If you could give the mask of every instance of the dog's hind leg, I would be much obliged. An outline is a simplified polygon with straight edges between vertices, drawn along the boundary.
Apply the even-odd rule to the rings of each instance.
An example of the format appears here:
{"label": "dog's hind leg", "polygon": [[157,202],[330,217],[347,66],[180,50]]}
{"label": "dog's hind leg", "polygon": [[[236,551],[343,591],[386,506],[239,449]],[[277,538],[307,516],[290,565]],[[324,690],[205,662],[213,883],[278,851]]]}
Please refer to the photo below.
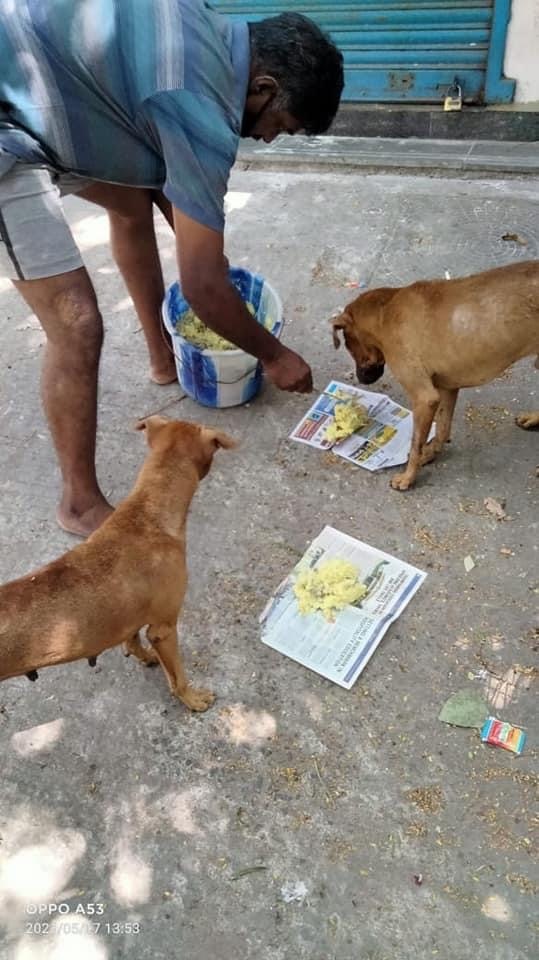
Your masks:
{"label": "dog's hind leg", "polygon": [[[516,424],[524,429],[533,429],[539,427],[539,411],[533,411],[531,412],[525,412],[518,415],[515,419]],[[535,363],[535,368],[539,370],[539,355],[538,353]]]}
{"label": "dog's hind leg", "polygon": [[533,411],[520,414],[516,418],[517,425],[524,429],[531,429],[539,427],[539,411]]}
{"label": "dog's hind leg", "polygon": [[440,399],[435,416],[436,432],[434,438],[425,444],[421,453],[421,465],[431,462],[450,440],[452,422],[455,407],[458,396],[458,389],[451,389],[439,388]]}
{"label": "dog's hind leg", "polygon": [[159,659],[154,649],[144,647],[141,642],[138,631],[135,635],[123,643],[123,651],[125,656],[133,655],[139,660],[149,666],[155,665],[159,663]]}
{"label": "dog's hind leg", "polygon": [[185,672],[178,644],[176,624],[149,625],[148,637],[154,648],[167,678],[172,694],[179,698],[193,711],[205,711],[211,704],[215,698],[214,694],[204,689],[195,689],[189,685]]}

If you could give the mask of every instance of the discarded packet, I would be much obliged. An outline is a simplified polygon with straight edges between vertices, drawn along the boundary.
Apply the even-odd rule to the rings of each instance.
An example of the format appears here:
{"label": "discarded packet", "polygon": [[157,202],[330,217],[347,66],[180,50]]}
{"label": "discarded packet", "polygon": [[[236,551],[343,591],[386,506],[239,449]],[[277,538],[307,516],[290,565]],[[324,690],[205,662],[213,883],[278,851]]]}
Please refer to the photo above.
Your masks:
{"label": "discarded packet", "polygon": [[482,742],[501,747],[510,751],[518,755],[522,754],[526,740],[526,734],[522,729],[515,727],[508,723],[499,720],[493,717],[488,717],[483,726],[480,734]]}

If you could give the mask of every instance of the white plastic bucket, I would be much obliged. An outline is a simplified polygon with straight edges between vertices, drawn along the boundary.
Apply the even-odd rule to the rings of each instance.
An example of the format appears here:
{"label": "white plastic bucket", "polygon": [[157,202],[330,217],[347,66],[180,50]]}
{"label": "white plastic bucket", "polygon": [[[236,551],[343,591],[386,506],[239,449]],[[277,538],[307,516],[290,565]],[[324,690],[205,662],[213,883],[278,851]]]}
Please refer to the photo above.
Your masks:
{"label": "white plastic bucket", "polygon": [[[181,334],[182,321],[190,308],[181,291],[180,285],[176,282],[167,291],[162,310],[164,324],[171,337],[174,351],[178,380],[185,392],[200,404],[213,407],[229,407],[249,402],[257,393],[262,383],[262,366],[257,360],[240,349],[222,351],[206,349],[202,350],[185,339]],[[279,296],[265,279],[242,268],[230,268],[229,277],[244,301],[253,304],[258,322],[264,325],[273,335],[280,337],[283,326],[282,306]]]}

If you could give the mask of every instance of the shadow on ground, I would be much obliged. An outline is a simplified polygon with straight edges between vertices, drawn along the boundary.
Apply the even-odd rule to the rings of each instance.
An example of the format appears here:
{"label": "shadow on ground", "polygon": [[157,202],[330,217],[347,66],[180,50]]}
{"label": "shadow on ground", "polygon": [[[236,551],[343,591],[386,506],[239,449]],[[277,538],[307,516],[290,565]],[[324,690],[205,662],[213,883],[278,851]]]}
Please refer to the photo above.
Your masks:
{"label": "shadow on ground", "polygon": [[[405,495],[390,491],[388,474],[372,475],[285,440],[309,403],[306,398],[279,395],[269,387],[248,407],[213,412],[198,408],[176,388],[150,385],[139,325],[110,258],[105,217],[75,198],[67,209],[99,294],[107,331],[102,368],[98,461],[102,487],[115,502],[128,491],[145,452],[131,426],[135,419],[169,404],[167,412],[220,425],[243,440],[239,451],[220,458],[195,499],[189,529],[190,589],[181,627],[191,674],[214,688],[219,698],[210,713],[194,717],[170,698],[163,677],[114,651],[104,654],[93,671],[81,663],[43,672],[35,686],[20,678],[0,686],[0,918],[4,956],[18,960],[145,960],[181,956],[279,960],[412,960],[418,957],[528,960],[538,932],[533,905],[538,879],[532,841],[537,733],[531,710],[537,646],[537,436],[518,431],[513,422],[518,410],[538,406],[537,374],[528,360],[486,388],[464,392],[457,409],[454,441],[440,462],[423,470],[417,489]],[[326,318],[355,295],[349,282],[402,283],[421,277],[456,275],[537,255],[537,185],[531,181],[461,181],[408,177],[237,172],[231,182],[228,246],[231,261],[263,272],[282,294],[287,318],[285,340],[312,360],[316,386],[351,375],[347,355],[333,351]],[[270,593],[326,522],[419,566],[430,576],[350,693],[332,685],[260,644],[257,618]],[[39,404],[39,368],[43,342],[37,323],[6,285],[0,287],[1,388],[0,577],[7,580],[58,554],[72,543],[53,523],[59,477]],[[482,745],[474,731],[444,727],[436,718],[446,697],[464,685],[485,693],[494,712],[528,729],[529,742],[522,758]],[[165,224],[157,227],[168,279],[174,278],[174,250]],[[507,520],[497,521],[483,507],[487,495],[506,501]],[[402,391],[387,375],[382,388],[404,403]],[[505,233],[517,233],[527,246],[501,240]],[[467,574],[462,560],[473,555],[476,567]]]}

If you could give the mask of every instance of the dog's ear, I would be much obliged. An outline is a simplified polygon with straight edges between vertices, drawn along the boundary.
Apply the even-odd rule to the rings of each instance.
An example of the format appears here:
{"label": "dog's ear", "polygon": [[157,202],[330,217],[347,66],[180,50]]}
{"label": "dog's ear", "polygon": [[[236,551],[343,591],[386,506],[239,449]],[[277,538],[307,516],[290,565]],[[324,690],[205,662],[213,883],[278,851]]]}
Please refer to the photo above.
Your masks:
{"label": "dog's ear", "polygon": [[332,327],[333,343],[336,350],[340,347],[340,342],[339,331],[347,328],[354,320],[348,310],[345,310],[331,320]]}
{"label": "dog's ear", "polygon": [[201,430],[203,440],[213,445],[215,449],[221,448],[226,449],[232,449],[238,447],[238,441],[229,436],[227,433],[212,428],[202,427]]}
{"label": "dog's ear", "polygon": [[170,423],[170,420],[164,417],[157,415],[152,415],[148,417],[140,420],[135,425],[135,429],[141,431],[146,431],[147,442],[151,447],[156,437],[162,429]]}

